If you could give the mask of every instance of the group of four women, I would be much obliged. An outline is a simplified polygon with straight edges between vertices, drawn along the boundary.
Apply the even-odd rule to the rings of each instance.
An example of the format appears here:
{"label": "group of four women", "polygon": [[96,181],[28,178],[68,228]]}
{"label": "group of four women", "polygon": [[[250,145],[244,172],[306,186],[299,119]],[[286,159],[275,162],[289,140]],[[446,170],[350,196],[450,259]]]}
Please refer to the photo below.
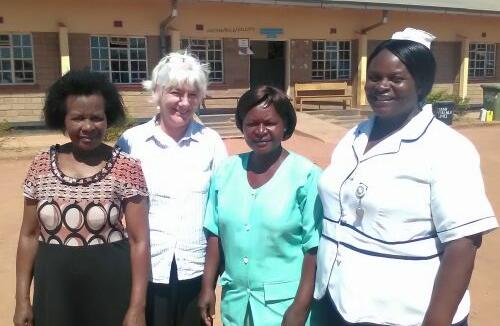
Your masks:
{"label": "group of four women", "polygon": [[[436,65],[430,49],[431,34],[408,28],[380,44],[369,58],[365,92],[375,115],[349,131],[334,149],[331,164],[324,172],[307,159],[283,148],[282,142],[292,137],[296,124],[295,110],[286,95],[275,87],[263,86],[247,91],[238,102],[235,119],[251,151],[227,158],[226,148],[217,133],[192,118],[206,93],[208,69],[189,54],[172,53],[161,60],[145,85],[159,109],[158,115],[148,122],[125,131],[114,148],[102,143],[107,127],[124,117],[123,105],[115,88],[99,73],[71,71],[57,81],[48,92],[43,112],[48,127],[64,130],[71,142],[53,146],[35,157],[24,184],[25,206],[18,248],[15,325],[212,325],[215,311],[215,281],[222,286],[221,314],[224,326],[235,325],[466,325],[470,302],[467,289],[482,234],[498,226],[485,193],[476,149],[467,139],[435,119],[425,100],[433,85]],[[30,285],[34,278],[33,306],[30,300]]]}

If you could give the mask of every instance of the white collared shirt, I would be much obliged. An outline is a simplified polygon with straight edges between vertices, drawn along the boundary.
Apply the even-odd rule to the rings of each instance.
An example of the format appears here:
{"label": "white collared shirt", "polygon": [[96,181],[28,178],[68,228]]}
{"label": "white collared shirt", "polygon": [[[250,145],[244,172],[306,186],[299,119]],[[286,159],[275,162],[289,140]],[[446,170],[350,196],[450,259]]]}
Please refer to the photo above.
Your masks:
{"label": "white collared shirt", "polygon": [[[427,106],[405,126],[364,153],[373,124],[373,118],[352,129],[339,143],[333,152],[331,164],[324,172],[319,182],[319,191],[324,208],[323,230],[318,251],[315,297],[320,298],[328,292],[344,319],[350,322],[369,322],[378,324],[408,326],[421,324],[429,303],[444,243],[467,236],[492,230],[498,226],[491,206],[485,194],[478,153],[473,145],[463,136],[433,117],[432,108]],[[454,324],[465,318],[469,311],[469,295],[466,291],[453,320]]]}
{"label": "white collared shirt", "polygon": [[148,122],[125,131],[116,144],[122,149],[140,160],[149,192],[149,220],[152,268],[152,282],[168,284],[172,260],[175,255],[179,280],[191,279],[199,276],[203,273],[206,247],[206,240],[203,230],[203,224],[210,178],[214,170],[227,155],[225,146],[220,136],[213,130],[204,126],[193,120],[190,124],[184,137],[177,142],[165,133],[156,122],[156,117]]}

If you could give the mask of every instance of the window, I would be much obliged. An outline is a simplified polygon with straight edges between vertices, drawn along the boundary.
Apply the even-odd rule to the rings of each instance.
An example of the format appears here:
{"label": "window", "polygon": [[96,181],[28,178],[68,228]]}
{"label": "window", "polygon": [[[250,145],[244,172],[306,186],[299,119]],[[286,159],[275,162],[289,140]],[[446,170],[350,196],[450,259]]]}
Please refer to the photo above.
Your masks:
{"label": "window", "polygon": [[146,39],[143,37],[118,37],[96,36],[91,36],[91,70],[106,73],[109,75],[111,81],[115,83],[137,83],[147,79],[147,68]]}
{"label": "window", "polygon": [[208,63],[210,67],[209,81],[223,83],[223,61],[222,40],[207,40],[185,39],[181,39],[181,48],[187,50],[199,59],[201,62]]}
{"label": "window", "polygon": [[15,84],[34,83],[33,50],[31,34],[0,34],[0,84]]}
{"label": "window", "polygon": [[496,48],[496,44],[474,43],[469,44],[469,76],[473,78],[490,77],[495,77],[495,66]]}
{"label": "window", "polygon": [[351,79],[351,41],[336,41],[314,40],[312,43],[312,80],[328,80]]}

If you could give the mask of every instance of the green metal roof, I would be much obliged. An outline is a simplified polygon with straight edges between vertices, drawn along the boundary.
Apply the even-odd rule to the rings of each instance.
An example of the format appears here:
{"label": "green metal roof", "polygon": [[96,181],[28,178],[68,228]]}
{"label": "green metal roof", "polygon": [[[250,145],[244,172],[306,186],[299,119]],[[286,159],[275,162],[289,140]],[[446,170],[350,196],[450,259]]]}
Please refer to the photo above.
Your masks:
{"label": "green metal roof", "polygon": [[459,13],[483,15],[500,15],[500,0],[425,0],[399,1],[393,0],[377,1],[355,0],[346,1],[338,0],[246,0],[204,0],[214,2],[237,3],[270,4],[281,5],[296,5],[311,6],[334,7],[360,8],[367,9],[381,9],[411,11],[429,11],[454,14]]}

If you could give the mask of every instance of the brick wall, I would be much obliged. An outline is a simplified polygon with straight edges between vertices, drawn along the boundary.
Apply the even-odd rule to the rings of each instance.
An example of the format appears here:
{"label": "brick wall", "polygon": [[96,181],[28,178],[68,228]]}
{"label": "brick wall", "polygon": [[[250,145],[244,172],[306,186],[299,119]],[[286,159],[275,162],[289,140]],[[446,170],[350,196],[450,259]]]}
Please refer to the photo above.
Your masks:
{"label": "brick wall", "polygon": [[0,121],[7,121],[15,124],[20,123],[24,124],[29,123],[33,123],[38,125],[42,125],[42,111],[45,93],[30,92],[29,93],[9,94],[4,94],[0,95]]}
{"label": "brick wall", "polygon": [[469,83],[468,86],[467,92],[467,96],[470,100],[470,103],[477,104],[482,103],[483,101],[483,95],[482,88],[479,86],[482,84],[487,84],[486,82],[484,83]]}
{"label": "brick wall", "polygon": [[[291,93],[294,94],[294,87],[295,83],[302,83],[321,82],[312,80],[312,40],[294,39],[296,40],[291,40],[290,47],[290,83]],[[357,68],[358,44],[357,40],[351,40],[351,79],[348,83],[352,92],[352,84],[356,80]]]}
{"label": "brick wall", "polygon": [[33,39],[34,53],[36,77],[36,83],[43,92],[61,75],[60,61],[59,42],[58,33],[33,33]]}
{"label": "brick wall", "polygon": [[436,72],[435,83],[440,84],[451,84],[455,83],[459,81],[460,68],[461,60],[461,42],[434,42],[432,45],[432,52],[436,60],[437,67]]}
{"label": "brick wall", "polygon": [[298,39],[290,41],[290,86],[293,87],[295,83],[302,83],[311,81],[312,72],[311,68],[312,58],[312,44],[311,40],[303,40]]}
{"label": "brick wall", "polygon": [[154,68],[158,63],[160,59],[160,43],[159,45],[160,40],[159,36],[146,36],[147,55],[148,75],[149,79],[151,76],[152,71]]}
{"label": "brick wall", "polygon": [[432,92],[440,92],[442,91],[449,94],[458,94],[458,84],[450,83],[434,83],[432,90]]}
{"label": "brick wall", "polygon": [[[249,56],[245,55],[239,55],[238,40],[234,38],[223,38],[223,50],[224,72],[224,88],[241,88],[245,89],[249,87],[250,81],[249,77],[250,67],[250,63]],[[221,88],[217,84],[209,85],[210,90],[211,89]]]}
{"label": "brick wall", "polygon": [[461,42],[433,42],[431,49],[436,61],[436,71],[435,82],[433,88],[433,92],[442,91],[449,94],[458,94],[460,77],[461,53]]}
{"label": "brick wall", "polygon": [[40,32],[32,33],[33,39],[34,65],[35,73],[35,85],[7,85],[0,87],[0,121],[5,120],[14,123],[30,123],[41,124],[42,118],[42,110],[45,93],[48,88],[60,75],[60,61],[58,33]]}
{"label": "brick wall", "polygon": [[70,33],[68,36],[71,69],[86,69],[90,68],[90,34]]}
{"label": "brick wall", "polygon": [[[148,92],[137,90],[127,90],[125,89],[120,91],[126,108],[131,116],[135,118],[146,118],[155,114],[156,110],[152,104],[148,102],[150,97]],[[89,69],[91,64],[90,51],[90,34],[83,34],[71,33],[69,36],[69,44],[71,60],[71,69]],[[149,77],[154,66],[155,67],[159,60],[159,37],[155,36],[147,36],[146,39],[147,44],[148,66]],[[139,89],[142,87],[138,86],[135,88]]]}
{"label": "brick wall", "polygon": [[[32,124],[43,125],[42,111],[46,89],[60,76],[59,47],[58,33],[33,33],[36,85],[8,85],[0,87],[0,121],[6,120],[16,124]],[[126,107],[132,117],[137,118],[148,118],[157,113],[156,108],[149,102],[150,96],[148,92],[137,90],[120,90]],[[81,34],[69,33],[69,47],[72,69],[84,69],[90,67],[90,34]],[[147,36],[148,66],[150,73],[159,60],[159,38],[154,36]]]}

